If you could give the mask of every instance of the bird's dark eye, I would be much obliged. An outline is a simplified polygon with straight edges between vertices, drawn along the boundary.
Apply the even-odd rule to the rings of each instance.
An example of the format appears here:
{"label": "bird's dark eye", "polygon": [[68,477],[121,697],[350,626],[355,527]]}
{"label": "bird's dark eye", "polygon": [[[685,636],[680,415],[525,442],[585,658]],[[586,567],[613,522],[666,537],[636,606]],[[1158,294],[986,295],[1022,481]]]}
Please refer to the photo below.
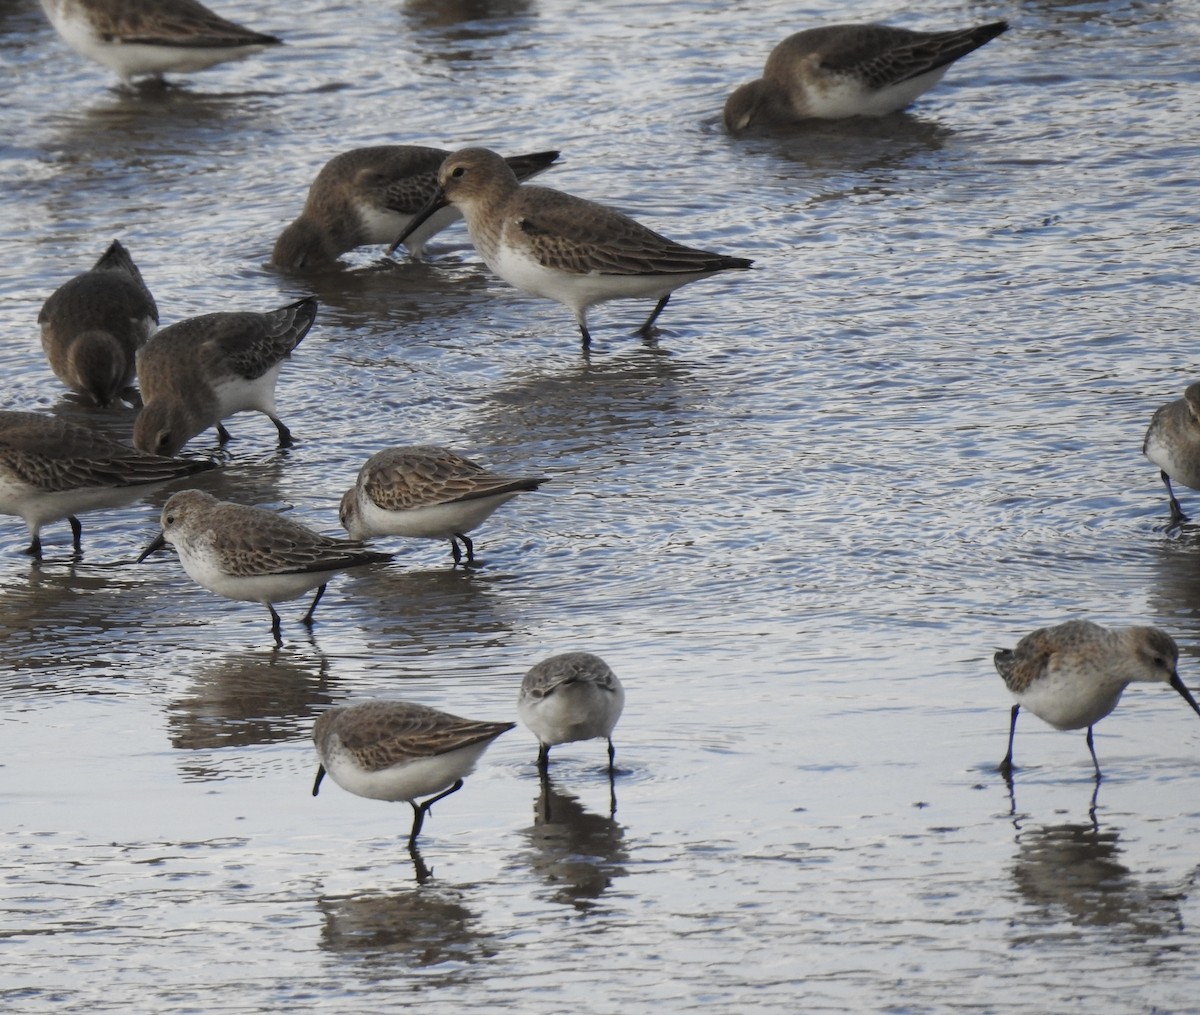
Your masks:
{"label": "bird's dark eye", "polygon": [[460,166],[453,169],[450,175],[454,178],[458,179],[464,176],[466,171],[464,167]]}
{"label": "bird's dark eye", "polygon": [[164,520],[164,524],[167,526],[174,524],[176,518],[172,515],[167,515]]}

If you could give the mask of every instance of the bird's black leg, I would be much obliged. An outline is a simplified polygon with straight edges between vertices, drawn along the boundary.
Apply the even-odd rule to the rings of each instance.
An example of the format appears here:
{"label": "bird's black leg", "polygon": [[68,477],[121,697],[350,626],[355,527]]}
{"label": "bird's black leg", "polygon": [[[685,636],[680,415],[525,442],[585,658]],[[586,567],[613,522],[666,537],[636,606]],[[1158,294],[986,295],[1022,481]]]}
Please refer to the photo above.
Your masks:
{"label": "bird's black leg", "polygon": [[419,885],[425,884],[433,875],[433,871],[425,864],[421,855],[417,847],[414,842],[410,840],[409,847],[409,854],[414,866],[414,871],[416,880]]}
{"label": "bird's black leg", "polygon": [[322,584],[318,589],[315,597],[306,613],[302,619],[302,623],[311,630],[313,623],[313,615],[316,607],[326,590],[328,584]]}
{"label": "bird's black leg", "polygon": [[73,546],[76,556],[82,556],[81,537],[82,528],[80,521],[74,516],[68,516],[68,520],[72,534]]}
{"label": "bird's black leg", "polygon": [[284,423],[277,417],[271,416],[269,417],[277,429],[279,441],[278,446],[281,448],[288,448],[293,446],[294,440],[290,431]]}
{"label": "bird's black leg", "polygon": [[414,821],[409,840],[410,849],[414,849],[417,837],[422,827],[425,816],[430,811],[433,804],[461,789],[463,785],[463,781],[460,777],[452,786],[435,796],[418,805],[413,801],[412,805],[414,812]]}
{"label": "bird's black leg", "polygon": [[1011,710],[1010,734],[1008,742],[1008,747],[1007,754],[998,767],[1000,772],[1004,775],[1006,779],[1010,779],[1013,769],[1013,744],[1015,733],[1015,728],[1020,706],[1014,703]]}
{"label": "bird's black leg", "polygon": [[466,559],[465,564],[469,566],[475,563],[473,543],[469,537],[462,533],[455,533],[457,539],[461,541],[466,551]]}
{"label": "bird's black leg", "polygon": [[37,561],[42,560],[42,548],[40,539],[40,535],[35,533],[32,537],[31,542],[25,552]]}
{"label": "bird's black leg", "polygon": [[1098,783],[1102,778],[1094,748],[1093,737],[1093,726],[1088,726],[1086,741],[1094,764],[1095,772],[1095,779]]}
{"label": "bird's black leg", "polygon": [[615,753],[611,738],[608,741],[609,765],[608,771],[610,788],[610,818],[614,817],[616,812],[617,806],[615,790],[615,769],[614,765]]}
{"label": "bird's black leg", "polygon": [[424,818],[424,813],[415,801],[409,801],[414,811],[414,819],[408,842],[410,851],[416,848],[416,840],[422,827]]}
{"label": "bird's black leg", "polygon": [[537,760],[538,772],[545,776],[548,772],[548,764],[550,747],[546,744],[540,744]]}
{"label": "bird's black leg", "polygon": [[272,626],[271,628],[276,647],[281,647],[283,643],[281,633],[281,625],[280,618],[278,614],[271,603],[266,603],[272,619]]}
{"label": "bird's black leg", "polygon": [[540,791],[537,805],[539,809],[540,816],[542,823],[549,823],[552,819],[551,794],[552,790],[550,778],[547,771],[539,771],[539,783]]}
{"label": "bird's black leg", "polygon": [[225,428],[221,422],[217,422],[216,427],[219,443],[222,445],[226,444],[231,438],[229,431]]}
{"label": "bird's black leg", "polygon": [[420,809],[425,813],[429,813],[433,804],[450,795],[460,790],[463,785],[463,781],[460,777],[455,783],[445,790],[421,804]]}
{"label": "bird's black leg", "polygon": [[671,293],[668,293],[661,298],[648,318],[637,332],[644,338],[650,338],[654,331],[654,323],[669,301]]}
{"label": "bird's black leg", "polygon": [[1180,504],[1173,492],[1169,476],[1165,471],[1159,472],[1168,492],[1171,515],[1171,526],[1178,525],[1188,520],[1182,509]]}
{"label": "bird's black leg", "polygon": [[456,566],[461,562],[462,556],[456,537],[452,535],[450,538],[453,562]]}

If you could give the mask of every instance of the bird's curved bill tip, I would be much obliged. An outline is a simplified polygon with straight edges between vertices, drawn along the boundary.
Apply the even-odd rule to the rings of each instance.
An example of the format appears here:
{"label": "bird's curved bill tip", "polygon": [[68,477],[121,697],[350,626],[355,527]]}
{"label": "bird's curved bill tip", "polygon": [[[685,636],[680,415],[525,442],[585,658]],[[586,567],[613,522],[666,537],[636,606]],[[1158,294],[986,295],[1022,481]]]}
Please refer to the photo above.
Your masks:
{"label": "bird's curved bill tip", "polygon": [[1181,679],[1178,674],[1174,674],[1169,681],[1171,685],[1189,704],[1200,716],[1200,707]]}
{"label": "bird's curved bill tip", "polygon": [[425,205],[415,213],[399,236],[387,250],[387,256],[393,256],[397,248],[436,212],[447,205],[445,194],[439,188]]}
{"label": "bird's curved bill tip", "polygon": [[160,532],[155,538],[141,553],[136,559],[136,563],[141,563],[149,556],[164,547],[165,543],[165,538],[164,533]]}

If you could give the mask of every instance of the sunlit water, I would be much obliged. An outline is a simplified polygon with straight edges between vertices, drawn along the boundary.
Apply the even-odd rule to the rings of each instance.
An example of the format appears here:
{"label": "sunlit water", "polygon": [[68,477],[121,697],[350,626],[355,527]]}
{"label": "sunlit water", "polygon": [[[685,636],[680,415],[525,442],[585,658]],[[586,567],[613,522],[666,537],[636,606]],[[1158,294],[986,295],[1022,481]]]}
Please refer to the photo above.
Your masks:
{"label": "sunlit water", "polygon": [[[1184,1012],[1196,1009],[1199,962],[1200,721],[1166,688],[1136,686],[1095,737],[1105,776],[1095,803],[1085,739],[1021,719],[1014,796],[998,776],[1010,706],[990,655],[1034,627],[1072,617],[1162,624],[1180,639],[1184,680],[1200,685],[1200,536],[1165,532],[1166,495],[1139,447],[1151,411],[1197,378],[1195,240],[1200,219],[1196,6],[1183,2],[854,4],[853,18],[940,29],[1008,17],[1013,30],[961,62],[905,116],[734,141],[718,126],[722,100],[789,31],[847,18],[846,5],[537,2],[217,4],[222,13],[288,39],[288,48],[193,76],[165,94],[129,94],[64,48],[31,0],[0,2],[0,237],[1,406],[61,412],[127,436],[133,412],[87,413],[64,399],[38,348],[36,317],[44,297],[121,237],[154,290],[165,323],[216,309],[270,309],[312,291],[323,309],[279,383],[279,406],[299,443],[281,454],[263,417],[234,418],[227,466],[201,484],[219,496],[278,508],[333,532],[338,498],[368,454],[391,443],[446,443],[500,468],[547,473],[553,482],[505,507],[475,536],[484,568],[452,571],[445,545],[395,540],[396,564],[331,584],[311,640],[298,622],[304,602],[283,605],[285,648],[275,653],[261,607],[218,600],[190,582],[169,553],[133,566],[166,493],[127,509],[84,516],[85,559],[71,566],[66,524],[45,530],[46,563],[31,566],[20,520],[0,519],[0,686],[5,694],[0,1003],[9,1012],[422,1011]],[[655,347],[631,334],[650,307],[610,303],[593,313],[594,354],[585,362],[567,309],[519,294],[488,274],[460,227],[435,239],[428,263],[387,262],[373,249],[316,278],[282,277],[264,262],[322,162],[343,149],[392,141],[564,152],[541,182],[616,205],[682,241],[756,259],[755,271],[689,285],[668,306]],[[539,658],[573,648],[601,653],[627,684],[613,817],[600,742],[555,749],[549,799],[538,788],[533,737],[521,728],[498,740],[463,790],[435,807],[421,842],[433,879],[419,886],[403,843],[409,811],[327,789],[312,799],[311,720],[329,704],[374,695],[400,696],[482,719],[513,719],[520,674]]]}

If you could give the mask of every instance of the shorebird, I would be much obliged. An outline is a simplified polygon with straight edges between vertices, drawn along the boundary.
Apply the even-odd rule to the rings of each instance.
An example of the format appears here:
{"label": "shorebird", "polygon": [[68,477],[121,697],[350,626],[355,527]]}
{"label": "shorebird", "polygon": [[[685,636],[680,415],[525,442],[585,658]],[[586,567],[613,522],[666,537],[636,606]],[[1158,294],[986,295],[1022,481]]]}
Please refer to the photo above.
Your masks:
{"label": "shorebird", "polygon": [[[513,728],[513,723],[469,720],[422,705],[403,701],[374,700],[325,710],[316,720],[313,731],[319,765],[311,794],[316,797],[326,772],[344,790],[366,798],[409,802],[415,815],[408,843],[413,850],[425,817],[434,803],[459,790],[483,753],[497,737]],[[420,797],[430,797],[418,805]]]}
{"label": "shorebird", "polygon": [[269,313],[214,313],[183,320],[158,331],[137,353],[137,368],[145,404],[134,423],[133,442],[138,449],[173,455],[193,437],[214,425],[223,444],[230,436],[220,421],[240,411],[259,411],[268,416],[277,429],[280,448],[292,445],[292,434],[277,415],[273,392],[283,364],[313,325],[318,306],[314,298],[306,298]]}
{"label": "shorebird", "polygon": [[1007,777],[1011,776],[1013,743],[1018,712],[1023,705],[1054,728],[1067,731],[1087,727],[1087,742],[1098,781],[1101,775],[1093,743],[1093,725],[1112,712],[1129,682],[1165,682],[1175,689],[1199,715],[1200,707],[1177,674],[1178,648],[1173,639],[1159,628],[1141,626],[1107,629],[1083,619],[1036,630],[1020,640],[1015,649],[1000,649],[994,655],[994,665],[1017,702],[1012,707],[1008,752],[998,768]]}
{"label": "shorebird", "polygon": [[1200,381],[1188,386],[1183,397],[1163,405],[1154,413],[1143,443],[1143,453],[1151,462],[1159,467],[1162,480],[1168,492],[1172,527],[1188,520],[1175,496],[1171,483],[1172,478],[1192,489],[1200,489]]}
{"label": "shorebird", "polygon": [[38,316],[43,349],[55,375],[74,391],[102,409],[121,399],[139,407],[142,401],[134,384],[136,352],[158,328],[158,308],[138,269],[123,245],[115,239],[93,268],[65,282],[45,302]]}
{"label": "shorebird", "polygon": [[521,184],[502,158],[486,148],[467,148],[448,156],[438,172],[438,192],[397,238],[389,254],[419,228],[421,224],[447,204],[455,205],[465,216],[472,243],[492,271],[526,293],[560,302],[573,310],[586,352],[591,340],[586,318],[588,308],[602,301],[625,298],[656,298],[658,303],[638,333],[649,338],[655,322],[676,288],[722,271],[749,268],[753,261],[687,247],[664,237],[612,208],[548,188]]}
{"label": "shorebird", "polygon": [[857,116],[879,117],[901,109],[938,83],[952,63],[1006,31],[1008,23],[1001,21],[961,30],[923,32],[877,24],[845,24],[814,28],[795,33],[778,44],[769,55],[761,78],[738,87],[727,99],[723,112],[726,129],[735,134],[755,125],[774,126],[810,119],[840,119]]}
{"label": "shorebird", "polygon": [[364,539],[382,534],[449,540],[455,565],[462,561],[461,541],[468,566],[475,562],[473,541],[465,534],[475,529],[505,502],[548,481],[546,477],[515,477],[499,475],[445,448],[429,445],[389,448],[372,455],[360,470],[355,485],[342,496],[339,520],[352,539]]}
{"label": "shorebird", "polygon": [[369,550],[357,541],[329,537],[266,509],[220,501],[205,492],[192,489],[173,494],[162,508],[160,533],[136,559],[139,563],[168,543],[174,546],[186,573],[202,587],[228,599],[262,603],[269,611],[276,645],[282,645],[279,615],[272,604],[293,599],[315,588],[317,592],[302,622],[311,629],[315,609],[333,576],[351,568],[390,561],[393,555]]}
{"label": "shorebird", "polygon": [[219,16],[196,0],[41,0],[41,4],[56,33],[75,51],[114,71],[128,85],[134,77],[150,75],[161,80],[164,73],[197,71],[225,61],[238,59],[282,43],[277,37],[253,31]]}
{"label": "shorebird", "polygon": [[[391,145],[355,149],[338,155],[325,164],[311,186],[301,215],[283,230],[275,244],[271,262],[280,268],[309,270],[324,267],[349,250],[366,245],[391,243],[437,191],[437,171],[450,152],[442,149],[407,145]],[[458,209],[447,206],[425,221],[424,225],[408,236],[405,243],[411,256],[420,256],[430,237],[463,217]],[[549,167],[559,157],[557,150],[505,158],[519,180],[526,180]]]}
{"label": "shorebird", "polygon": [[569,652],[548,658],[532,667],[523,678],[518,698],[518,715],[522,723],[534,733],[540,744],[537,761],[539,773],[547,774],[550,748],[559,744],[602,737],[607,740],[610,778],[614,772],[615,750],[610,736],[624,708],[624,689],[619,679],[601,658],[586,652]]}
{"label": "shorebird", "polygon": [[142,453],[89,429],[49,416],[30,412],[0,411],[0,512],[24,518],[32,540],[27,552],[36,559],[41,559],[40,526],[66,518],[71,526],[75,554],[81,554],[81,524],[76,515],[87,511],[127,505],[157,486],[216,467],[211,461],[177,459]]}

